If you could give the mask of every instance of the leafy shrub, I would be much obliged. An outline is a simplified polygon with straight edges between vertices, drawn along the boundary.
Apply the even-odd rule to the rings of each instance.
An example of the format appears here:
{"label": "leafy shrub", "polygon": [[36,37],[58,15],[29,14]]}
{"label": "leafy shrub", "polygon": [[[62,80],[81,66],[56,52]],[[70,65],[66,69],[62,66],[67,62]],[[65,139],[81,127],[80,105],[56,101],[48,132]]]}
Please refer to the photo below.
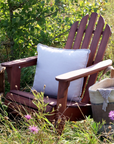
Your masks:
{"label": "leafy shrub", "polygon": [[100,13],[102,10],[102,2],[99,0],[91,3],[87,0],[82,1],[74,0],[71,1],[67,0],[50,0],[42,1],[34,0],[30,1],[26,0],[14,0],[16,1],[8,0],[7,2],[3,0],[1,0],[0,7],[1,16],[0,17],[0,54],[1,56],[0,61],[6,61],[35,55],[36,49],[36,45],[39,43],[61,47],[64,47],[66,42],[70,26],[77,20],[80,20],[84,15],[89,14],[92,12],[95,12]]}

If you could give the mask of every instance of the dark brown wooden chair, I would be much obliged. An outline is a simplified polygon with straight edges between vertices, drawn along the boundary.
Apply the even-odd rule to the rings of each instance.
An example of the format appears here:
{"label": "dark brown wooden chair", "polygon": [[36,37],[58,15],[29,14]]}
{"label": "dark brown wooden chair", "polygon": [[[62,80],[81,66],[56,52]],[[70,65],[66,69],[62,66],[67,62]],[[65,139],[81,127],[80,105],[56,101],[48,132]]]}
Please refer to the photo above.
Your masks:
{"label": "dark brown wooden chair", "polygon": [[[60,103],[62,105],[58,111],[62,113],[70,118],[70,120],[77,120],[84,119],[83,113],[85,116],[91,115],[91,106],[89,96],[88,88],[95,83],[97,78],[98,72],[99,72],[105,69],[112,64],[112,60],[108,60],[102,61],[107,45],[110,35],[111,37],[111,32],[110,28],[108,24],[105,25],[103,17],[101,15],[98,19],[98,14],[96,13],[92,13],[90,17],[87,15],[83,17],[80,23],[80,25],[78,21],[74,23],[71,27],[69,34],[68,39],[66,43],[65,49],[69,49],[73,48],[77,49],[84,48],[90,49],[91,51],[89,59],[87,66],[87,68],[85,68],[71,72],[61,75],[57,76],[56,79],[59,83],[58,90],[58,94],[57,99],[51,98],[49,98],[48,103],[49,103],[46,111],[51,111],[54,107],[56,111],[56,109]],[[8,92],[5,98],[5,104],[9,104],[9,108],[13,111],[15,106],[16,109],[17,104],[21,106],[23,105],[27,108],[37,110],[37,108],[32,102],[32,101],[34,97],[31,93],[20,91],[20,83],[21,69],[29,66],[36,65],[37,60],[37,56],[33,56],[33,57],[26,58],[3,63],[2,62],[2,66],[6,67],[8,78],[10,85],[10,92]],[[84,82],[83,86],[82,99],[80,103],[71,102],[67,101],[67,93],[70,82],[77,79],[83,77],[84,77]],[[44,98],[44,101],[47,102],[46,98]],[[81,112],[82,110],[83,114]]]}

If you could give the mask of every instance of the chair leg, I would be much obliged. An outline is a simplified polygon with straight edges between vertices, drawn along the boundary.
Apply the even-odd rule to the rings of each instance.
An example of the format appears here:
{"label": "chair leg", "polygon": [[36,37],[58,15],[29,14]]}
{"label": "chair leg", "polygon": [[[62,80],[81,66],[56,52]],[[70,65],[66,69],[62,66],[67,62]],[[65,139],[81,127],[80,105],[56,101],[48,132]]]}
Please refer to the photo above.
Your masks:
{"label": "chair leg", "polygon": [[67,100],[67,98],[68,88],[70,84],[70,82],[59,81],[59,86],[57,100],[57,109],[56,122],[58,135],[59,133],[61,135],[64,128],[66,117],[65,119],[64,112],[66,108]]}

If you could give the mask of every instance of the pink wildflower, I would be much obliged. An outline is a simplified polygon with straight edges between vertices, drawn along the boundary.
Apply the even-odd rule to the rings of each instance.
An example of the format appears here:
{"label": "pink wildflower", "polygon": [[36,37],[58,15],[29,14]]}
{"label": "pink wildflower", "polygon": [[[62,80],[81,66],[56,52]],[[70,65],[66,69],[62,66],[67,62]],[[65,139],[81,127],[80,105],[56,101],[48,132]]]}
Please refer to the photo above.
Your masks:
{"label": "pink wildflower", "polygon": [[112,120],[114,120],[114,111],[110,111],[109,114],[109,118]]}
{"label": "pink wildflower", "polygon": [[25,114],[25,117],[27,120],[31,119],[31,115],[27,114],[26,116]]}
{"label": "pink wildflower", "polygon": [[35,134],[36,133],[38,133],[38,129],[36,125],[36,127],[34,126],[29,126],[30,131]]}

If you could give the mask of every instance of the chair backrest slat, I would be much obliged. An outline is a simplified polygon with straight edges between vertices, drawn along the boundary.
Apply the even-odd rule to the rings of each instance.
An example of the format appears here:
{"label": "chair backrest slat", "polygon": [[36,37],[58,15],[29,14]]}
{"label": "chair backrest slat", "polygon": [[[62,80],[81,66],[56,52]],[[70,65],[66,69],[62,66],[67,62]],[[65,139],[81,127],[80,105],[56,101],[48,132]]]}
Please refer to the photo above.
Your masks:
{"label": "chair backrest slat", "polygon": [[79,49],[81,44],[84,33],[86,26],[89,15],[85,15],[87,16],[83,17],[80,23],[79,28],[77,32],[76,38],[74,44],[73,49]]}
{"label": "chair backrest slat", "polygon": [[95,60],[94,64],[102,60],[106,49],[109,38],[111,35],[111,30],[108,24],[107,23],[105,30],[104,30],[102,39],[100,44],[99,47]]}
{"label": "chair backrest slat", "polygon": [[100,38],[103,31],[104,23],[104,19],[100,16],[99,20],[98,21],[98,25],[97,23],[96,29],[94,33],[93,39],[91,43],[90,50],[91,50],[91,54],[89,58],[88,65],[89,66],[93,64],[93,61],[97,50]]}
{"label": "chair backrest slat", "polygon": [[76,22],[71,26],[70,30],[66,44],[65,49],[71,49],[72,47],[73,42],[76,32],[76,31],[78,27],[78,21]]}
{"label": "chair backrest slat", "polygon": [[[84,16],[81,21],[78,28],[78,22],[76,22],[72,25],[65,48],[67,48],[68,49],[73,47],[74,49],[87,48],[88,50],[88,47],[91,51],[89,59],[88,64],[87,66],[91,66],[91,65],[99,62],[102,61],[107,45],[109,38],[111,34],[111,31],[109,26],[107,24],[104,30],[103,32],[104,23],[105,24],[104,20],[102,16],[100,16],[98,20],[97,19],[98,14],[96,13],[92,13],[90,18],[88,21],[89,15]],[[95,83],[98,73],[94,74],[89,77],[89,80],[88,77],[86,77],[84,78],[84,82],[82,94],[83,95],[82,102],[90,102],[88,88]],[[97,20],[97,24],[96,25],[96,20]],[[87,30],[86,28],[87,26]],[[74,40],[75,38],[75,42]],[[74,42],[74,46],[73,44]]]}
{"label": "chair backrest slat", "polygon": [[83,42],[81,48],[88,48],[88,46],[89,46],[92,35],[94,28],[97,17],[98,14],[96,13],[92,13],[90,18],[88,26],[86,30]]}
{"label": "chair backrest slat", "polygon": [[[97,52],[96,57],[94,63],[95,64],[103,60],[103,58],[107,45],[109,38],[111,35],[111,31],[109,26],[107,24],[106,27],[103,33],[103,35],[100,43],[99,48]],[[98,73],[94,73],[96,74],[90,75],[87,85],[87,87],[86,84],[87,80],[86,78],[83,88],[83,92],[85,88],[85,91],[82,101],[83,102],[89,102],[90,101],[89,94],[89,90],[88,92],[89,87],[95,83],[98,75]],[[86,86],[86,90],[85,87],[85,85]]]}
{"label": "chair backrest slat", "polygon": [[[98,23],[96,27],[96,30],[94,30],[94,33],[90,47],[91,53],[89,58],[88,65],[86,66],[91,66],[93,63],[94,59],[98,46],[99,41],[102,33],[103,31],[104,24],[104,20],[100,15],[99,21],[98,19]],[[85,90],[87,79],[88,77],[87,76],[84,80],[83,90],[84,88]],[[83,96],[83,93],[82,94]]]}

